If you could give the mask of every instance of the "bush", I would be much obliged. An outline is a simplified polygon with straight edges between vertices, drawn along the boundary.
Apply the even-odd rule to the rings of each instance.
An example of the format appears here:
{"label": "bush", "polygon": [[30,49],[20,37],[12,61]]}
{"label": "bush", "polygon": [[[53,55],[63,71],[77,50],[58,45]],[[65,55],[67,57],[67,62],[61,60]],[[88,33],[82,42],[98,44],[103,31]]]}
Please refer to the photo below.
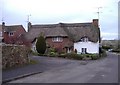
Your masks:
{"label": "bush", "polygon": [[58,55],[58,54],[54,52],[50,52],[49,55],[51,57],[57,57]]}
{"label": "bush", "polygon": [[102,49],[108,50],[113,48],[112,47],[108,46],[102,46]]}
{"label": "bush", "polygon": [[[62,53],[62,57],[71,59],[82,60],[84,56],[80,55],[82,54],[70,53],[68,53],[64,55]],[[60,57],[61,57],[61,56],[60,55]]]}
{"label": "bush", "polygon": [[56,52],[55,48],[51,48],[50,47],[49,52]]}
{"label": "bush", "polygon": [[66,58],[66,54],[61,54],[59,55],[57,56],[59,57]]}
{"label": "bush", "polygon": [[31,50],[31,54],[35,56],[38,56],[40,54]]}
{"label": "bush", "polygon": [[103,49],[101,49],[101,52],[99,54],[100,57],[106,57],[107,55],[105,50]]}
{"label": "bush", "polygon": [[70,59],[81,60],[84,58],[92,58],[90,59],[95,60],[101,57],[98,56],[100,55],[98,54],[80,54],[72,53],[69,53],[65,54],[60,54],[59,57],[68,58]]}
{"label": "bush", "polygon": [[112,52],[120,53],[120,49],[113,49]]}
{"label": "bush", "polygon": [[36,49],[39,54],[44,54],[46,49],[46,44],[45,40],[43,36],[42,36],[38,37],[38,39],[36,45]]}
{"label": "bush", "polygon": [[90,55],[92,60],[97,60],[99,58],[99,54],[92,54]]}

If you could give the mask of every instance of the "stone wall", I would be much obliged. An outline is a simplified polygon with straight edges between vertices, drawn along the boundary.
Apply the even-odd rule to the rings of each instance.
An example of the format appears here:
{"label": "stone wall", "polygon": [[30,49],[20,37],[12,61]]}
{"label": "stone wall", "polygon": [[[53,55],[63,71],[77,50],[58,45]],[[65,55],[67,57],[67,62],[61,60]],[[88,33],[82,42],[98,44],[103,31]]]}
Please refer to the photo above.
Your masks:
{"label": "stone wall", "polygon": [[28,56],[29,52],[28,48],[22,45],[2,45],[2,68],[4,69],[14,67],[21,66],[28,63],[29,61],[29,60]]}

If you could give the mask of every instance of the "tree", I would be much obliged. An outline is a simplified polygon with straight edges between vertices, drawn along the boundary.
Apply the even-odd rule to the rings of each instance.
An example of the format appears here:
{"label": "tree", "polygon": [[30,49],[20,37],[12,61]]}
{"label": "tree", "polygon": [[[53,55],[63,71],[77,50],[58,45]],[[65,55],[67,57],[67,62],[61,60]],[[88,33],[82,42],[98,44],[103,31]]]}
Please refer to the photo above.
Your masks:
{"label": "tree", "polygon": [[36,49],[39,54],[44,54],[46,50],[46,43],[45,38],[41,35],[40,35],[37,40],[36,45]]}

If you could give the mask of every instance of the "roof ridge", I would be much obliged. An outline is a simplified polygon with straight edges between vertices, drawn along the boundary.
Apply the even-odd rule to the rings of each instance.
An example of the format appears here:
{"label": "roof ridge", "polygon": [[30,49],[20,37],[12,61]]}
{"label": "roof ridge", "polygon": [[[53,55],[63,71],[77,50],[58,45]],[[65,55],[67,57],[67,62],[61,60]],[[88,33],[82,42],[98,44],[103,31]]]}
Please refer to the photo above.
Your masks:
{"label": "roof ridge", "polygon": [[55,24],[35,24],[31,26],[43,26],[50,25],[54,25],[65,24],[63,25],[68,24],[92,24],[92,22],[79,23],[60,23],[62,22]]}
{"label": "roof ridge", "polygon": [[4,27],[8,27],[19,26],[24,26],[22,25],[7,25]]}

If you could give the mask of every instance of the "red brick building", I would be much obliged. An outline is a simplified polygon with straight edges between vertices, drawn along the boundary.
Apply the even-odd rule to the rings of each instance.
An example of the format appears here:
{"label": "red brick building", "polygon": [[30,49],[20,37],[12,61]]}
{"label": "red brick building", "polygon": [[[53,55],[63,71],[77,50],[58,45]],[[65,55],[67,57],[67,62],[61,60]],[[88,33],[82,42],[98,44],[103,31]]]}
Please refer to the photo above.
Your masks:
{"label": "red brick building", "polygon": [[3,42],[7,44],[24,44],[24,42],[25,42],[23,38],[25,38],[23,36],[26,32],[23,26],[21,25],[17,25],[5,26],[5,25],[4,21],[2,25],[3,33],[3,38],[4,38]]}

